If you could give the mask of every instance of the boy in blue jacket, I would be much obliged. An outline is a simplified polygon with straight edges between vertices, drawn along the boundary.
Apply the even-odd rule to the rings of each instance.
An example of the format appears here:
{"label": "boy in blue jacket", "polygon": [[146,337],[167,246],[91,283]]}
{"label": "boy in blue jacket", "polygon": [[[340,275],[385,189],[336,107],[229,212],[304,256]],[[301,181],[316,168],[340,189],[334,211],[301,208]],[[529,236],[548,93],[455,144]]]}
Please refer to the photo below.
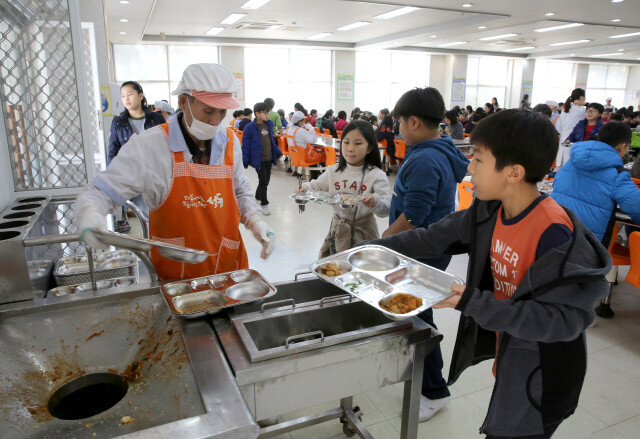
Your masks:
{"label": "boy in blue jacket", "polygon": [[[399,130],[407,145],[412,145],[408,150],[395,182],[390,208],[389,228],[383,233],[383,237],[392,235],[415,228],[426,228],[455,210],[455,197],[457,183],[461,182],[466,173],[469,160],[458,150],[449,136],[440,136],[438,132],[439,124],[445,113],[444,101],[437,89],[429,87],[410,90],[401,97],[394,108],[394,116],[398,118],[400,125]],[[438,345],[425,359],[419,420],[426,421],[450,402],[450,394],[446,382],[442,376],[443,359]],[[450,262],[451,256],[445,256],[421,261],[444,271]],[[433,311],[429,309],[420,314],[421,318],[436,329],[433,319]]]}
{"label": "boy in blue jacket", "polygon": [[600,103],[590,103],[587,107],[584,119],[578,122],[569,136],[565,141],[565,143],[572,143],[585,141],[594,136],[596,136],[603,125],[602,119],[602,115],[604,108]]}
{"label": "boy in blue jacket", "polygon": [[260,102],[254,105],[255,120],[244,127],[242,142],[243,164],[246,170],[249,165],[255,168],[258,175],[259,181],[256,191],[255,198],[261,203],[263,215],[270,215],[270,211],[268,206],[267,189],[270,179],[272,166],[277,164],[277,160],[282,153],[275,143],[273,136],[274,123],[269,118],[270,111],[266,103]]}
{"label": "boy in blue jacket", "polygon": [[612,264],[607,251],[570,210],[564,209],[551,198],[538,192],[536,183],[543,178],[553,161],[557,151],[557,132],[548,118],[525,110],[505,110],[485,118],[474,130],[470,141],[475,145],[475,156],[469,167],[477,197],[470,208],[453,213],[427,229],[419,228],[373,242],[403,253],[410,257],[423,259],[445,254],[470,254],[466,285],[452,285],[453,295],[434,307],[453,307],[461,312],[459,327],[451,363],[448,383],[453,383],[468,366],[492,359],[495,382],[487,414],[479,431],[491,439],[506,438],[549,439],[561,422],[575,411],[586,372],[587,353],[584,331],[594,318],[593,303],[607,294],[608,286],[605,276]]}

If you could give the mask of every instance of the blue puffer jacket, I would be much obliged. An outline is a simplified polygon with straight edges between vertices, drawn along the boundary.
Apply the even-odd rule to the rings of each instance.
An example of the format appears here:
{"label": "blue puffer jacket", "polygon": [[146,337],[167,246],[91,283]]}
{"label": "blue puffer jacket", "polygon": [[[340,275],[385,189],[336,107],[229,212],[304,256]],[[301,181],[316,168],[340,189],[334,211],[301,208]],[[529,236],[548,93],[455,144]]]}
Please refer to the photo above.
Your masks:
{"label": "blue puffer jacket", "polygon": [[617,172],[623,165],[622,161],[616,150],[607,144],[597,141],[587,141],[574,144],[570,152],[570,159],[556,174],[553,187],[552,198],[562,205],[572,210],[576,215],[597,238],[602,241],[613,210],[616,204],[626,213],[630,216],[635,223],[640,224],[640,189],[631,181],[629,172]]}
{"label": "blue puffer jacket", "polygon": [[[260,132],[255,120],[246,125],[243,131],[242,146],[243,163],[245,167],[249,165],[256,169],[260,169],[262,165],[262,142]],[[274,124],[270,119],[265,122],[268,128],[272,147],[272,161],[275,166],[278,159],[282,154],[273,139],[273,134]]]}
{"label": "blue puffer jacket", "polygon": [[455,203],[456,184],[462,181],[466,174],[469,161],[458,149],[449,136],[443,136],[439,139],[429,140],[420,142],[410,147],[396,178],[390,208],[389,224],[393,223],[403,212],[408,222],[417,227],[426,227],[440,220],[450,213],[454,211]]}
{"label": "blue puffer jacket", "polygon": [[[126,144],[134,132],[129,122],[129,112],[125,109],[122,113],[114,118],[111,125],[109,141],[107,166],[118,153],[121,147]],[[161,113],[157,112],[152,112],[148,107],[144,109],[145,117],[144,129],[146,130],[154,126],[162,124],[166,122]]]}
{"label": "blue puffer jacket", "polygon": [[[585,136],[587,123],[588,123],[587,119],[583,119],[576,124],[572,132],[567,139],[568,140],[573,143],[578,142],[583,142]],[[599,131],[603,124],[602,119],[598,117],[594,128],[590,134],[590,137],[596,135]]]}

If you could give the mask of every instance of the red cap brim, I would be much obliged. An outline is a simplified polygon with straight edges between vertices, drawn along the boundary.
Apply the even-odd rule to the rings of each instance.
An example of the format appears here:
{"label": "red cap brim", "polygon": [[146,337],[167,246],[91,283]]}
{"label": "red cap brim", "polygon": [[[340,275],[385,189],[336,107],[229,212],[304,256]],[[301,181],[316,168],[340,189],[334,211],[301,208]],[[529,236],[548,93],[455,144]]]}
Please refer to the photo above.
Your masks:
{"label": "red cap brim", "polygon": [[195,98],[208,105],[214,108],[223,109],[230,109],[237,108],[241,105],[234,99],[232,93],[216,93],[197,91],[193,90],[192,94]]}

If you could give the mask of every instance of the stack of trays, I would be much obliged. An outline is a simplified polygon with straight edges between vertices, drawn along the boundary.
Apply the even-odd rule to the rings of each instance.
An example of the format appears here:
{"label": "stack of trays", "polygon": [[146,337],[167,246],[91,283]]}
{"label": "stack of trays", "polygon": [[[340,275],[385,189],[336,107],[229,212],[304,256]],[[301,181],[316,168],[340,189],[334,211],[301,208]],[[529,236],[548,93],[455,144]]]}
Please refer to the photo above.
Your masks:
{"label": "stack of trays", "polygon": [[[46,297],[48,298],[53,297],[57,297],[82,293],[93,290],[92,287],[91,282],[81,284],[61,286],[52,289],[48,291]],[[133,276],[128,276],[124,277],[121,277],[97,281],[96,286],[97,290],[104,290],[128,286],[136,283],[136,278]]]}
{"label": "stack of trays", "polygon": [[162,292],[169,307],[174,314],[190,318],[194,318],[209,314],[213,314],[224,308],[255,301],[273,296],[277,292],[276,288],[263,278],[261,274],[254,270],[248,269],[235,271],[188,280],[179,281],[166,284],[162,288]]}
{"label": "stack of trays", "polygon": [[[137,259],[133,252],[126,250],[120,250],[92,254],[96,278],[98,280],[109,279],[121,277],[133,276],[137,278],[138,274]],[[75,285],[91,281],[88,260],[86,255],[64,257],[59,260],[54,273],[54,277],[58,286]]]}
{"label": "stack of trays", "polygon": [[[335,285],[379,310],[393,320],[401,320],[415,316],[452,295],[451,286],[455,283],[464,284],[459,278],[421,263],[389,249],[374,245],[364,245],[324,258],[311,265],[311,270],[322,279]],[[402,298],[414,301],[413,307],[420,303],[416,308],[404,313],[391,312],[388,308]],[[415,300],[409,296],[420,299]]]}

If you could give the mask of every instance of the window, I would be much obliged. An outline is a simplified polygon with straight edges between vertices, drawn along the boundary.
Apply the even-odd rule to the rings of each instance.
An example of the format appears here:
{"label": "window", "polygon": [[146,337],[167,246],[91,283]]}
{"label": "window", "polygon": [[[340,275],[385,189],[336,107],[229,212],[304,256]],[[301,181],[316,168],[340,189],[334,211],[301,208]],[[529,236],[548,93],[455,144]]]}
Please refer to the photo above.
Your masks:
{"label": "window", "polygon": [[509,70],[512,60],[502,57],[473,57],[469,56],[467,62],[467,71],[465,105],[470,105],[474,108],[481,107],[486,103],[490,103],[495,96],[501,108],[506,106],[507,85],[509,82]]}
{"label": "window", "polygon": [[549,61],[538,59],[535,65],[533,85],[533,91],[529,101],[532,106],[551,100],[559,102],[563,102],[570,96],[571,92],[575,87],[577,64],[573,63]]}
{"label": "window", "polygon": [[594,64],[589,67],[586,93],[588,102],[597,102],[605,105],[608,97],[612,98],[612,105],[617,108],[624,106],[624,101],[628,72],[628,66],[602,65]]}
{"label": "window", "polygon": [[375,115],[381,109],[386,107],[392,110],[400,96],[410,89],[417,87],[426,87],[429,79],[429,65],[430,59],[429,55],[420,53],[360,52],[356,52],[356,64],[355,105],[364,110],[372,111]]}
{"label": "window", "polygon": [[183,71],[188,65],[196,63],[218,63],[218,46],[176,46],[154,45],[136,45],[114,44],[115,79],[119,83],[131,80],[137,81],[142,86],[147,102],[151,104],[158,100],[168,100],[173,107],[177,108],[177,97],[169,94],[175,89],[181,78]]}
{"label": "window", "polygon": [[332,61],[331,50],[308,50],[269,48],[245,48],[244,52],[245,60],[245,81],[246,105],[252,109],[255,103],[264,101],[268,96],[275,100],[275,110],[283,109],[286,115],[292,111],[295,103],[300,102],[307,110],[316,109],[321,117],[326,110],[331,108],[332,103],[331,86],[331,71]]}

